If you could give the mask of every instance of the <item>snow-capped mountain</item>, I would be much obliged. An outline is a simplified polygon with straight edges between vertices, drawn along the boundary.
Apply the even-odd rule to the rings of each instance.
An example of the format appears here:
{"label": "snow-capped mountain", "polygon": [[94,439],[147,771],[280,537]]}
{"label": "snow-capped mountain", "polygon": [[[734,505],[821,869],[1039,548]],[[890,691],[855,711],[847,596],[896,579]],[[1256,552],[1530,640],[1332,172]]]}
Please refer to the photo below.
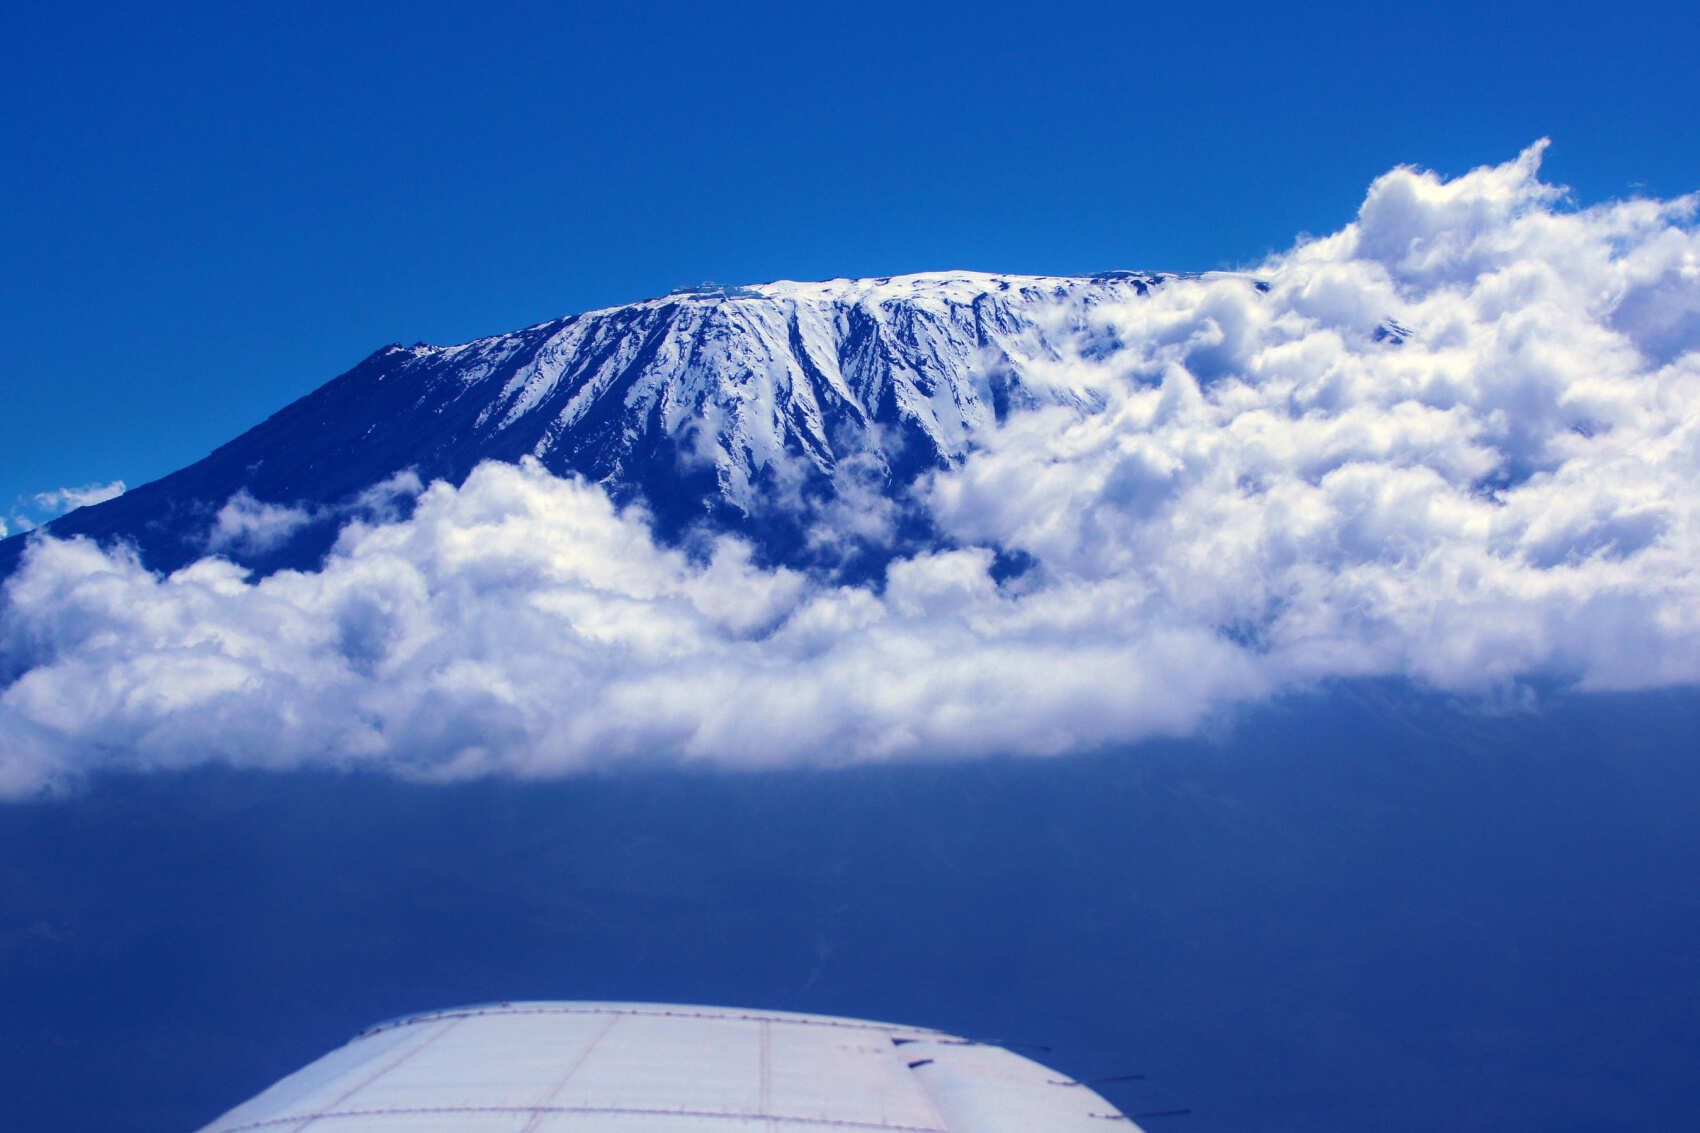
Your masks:
{"label": "snow-capped mountain", "polygon": [[854,488],[890,499],[922,471],[961,458],[978,434],[1017,406],[1077,400],[1081,395],[1040,375],[1070,324],[1093,305],[1143,295],[1167,276],[1116,271],[1087,277],[1023,277],[956,272],[858,280],[692,288],[638,303],[580,314],[455,346],[388,346],[191,467],[50,524],[54,534],[129,538],[155,568],[172,568],[212,551],[258,566],[299,565],[318,557],[368,488],[402,472],[458,483],[481,461],[535,458],[554,473],[577,473],[606,485],[617,499],[645,502],[664,534],[675,535],[703,518],[744,530],[776,561],[806,560],[809,518]]}

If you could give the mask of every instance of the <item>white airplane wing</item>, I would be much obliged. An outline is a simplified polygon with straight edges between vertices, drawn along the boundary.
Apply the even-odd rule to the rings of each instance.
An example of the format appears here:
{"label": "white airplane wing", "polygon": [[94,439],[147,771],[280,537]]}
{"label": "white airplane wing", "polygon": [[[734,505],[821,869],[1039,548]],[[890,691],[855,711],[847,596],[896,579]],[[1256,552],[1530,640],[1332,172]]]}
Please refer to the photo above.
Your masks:
{"label": "white airplane wing", "polygon": [[919,1028],[824,1016],[705,1007],[585,1002],[517,1002],[466,1007],[417,1015],[375,1026],[211,1123],[202,1133],[427,1133],[868,1133],[1108,1133],[1139,1128],[1090,1088],[1002,1047]]}

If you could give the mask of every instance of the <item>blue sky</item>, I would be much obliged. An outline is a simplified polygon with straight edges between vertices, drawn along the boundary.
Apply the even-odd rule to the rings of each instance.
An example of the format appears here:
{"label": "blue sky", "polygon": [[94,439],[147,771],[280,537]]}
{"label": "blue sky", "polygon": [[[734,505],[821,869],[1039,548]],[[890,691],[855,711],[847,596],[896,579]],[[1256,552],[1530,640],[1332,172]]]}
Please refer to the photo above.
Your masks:
{"label": "blue sky", "polygon": [[1619,5],[1604,22],[1590,10],[1514,4],[1495,6],[1218,6],[1208,11],[1098,4],[966,11],[952,7],[699,5],[584,11],[552,6],[273,11],[190,5],[63,14],[17,5],[0,22],[8,175],[0,185],[0,324],[6,336],[0,508],[36,492],[121,478],[134,486],[189,462],[389,341],[455,341],[698,281],[828,277],[953,267],[1020,272],[1081,272],[1117,266],[1187,269],[1240,264],[1349,219],[1371,178],[1404,161],[1456,174],[1552,136],[1545,176],[1591,201],[1638,191],[1665,197],[1700,187],[1700,155],[1688,138],[1699,89],[1677,5]]}

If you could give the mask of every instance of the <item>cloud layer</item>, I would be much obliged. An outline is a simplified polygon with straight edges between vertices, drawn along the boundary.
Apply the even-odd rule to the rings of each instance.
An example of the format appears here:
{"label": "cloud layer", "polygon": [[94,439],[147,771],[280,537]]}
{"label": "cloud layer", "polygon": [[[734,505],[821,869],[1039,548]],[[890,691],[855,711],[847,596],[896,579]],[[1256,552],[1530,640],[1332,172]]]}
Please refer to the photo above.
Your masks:
{"label": "cloud layer", "polygon": [[[1535,676],[1602,690],[1700,681],[1700,250],[1695,197],[1575,207],[1539,178],[1539,145],[1512,162],[1450,180],[1403,167],[1375,181],[1354,223],[1241,274],[1178,280],[1133,303],[1056,313],[1078,347],[1043,376],[1083,393],[1093,409],[1022,412],[982,438],[973,455],[915,488],[950,547],[894,561],[878,587],[853,587],[757,565],[737,539],[705,537],[687,552],[658,545],[642,512],[617,510],[598,488],[525,465],[483,465],[461,487],[428,486],[408,520],[351,519],[324,570],[251,579],[216,557],[159,578],[123,552],[41,538],[8,584],[0,634],[0,794],[22,795],[100,770],[226,761],[247,766],[366,765],[427,777],[556,774],[636,760],[705,760],[741,766],[1012,753],[1055,754],[1192,729],[1221,709],[1331,679],[1394,675],[1452,691],[1493,692]],[[212,547],[271,537],[299,517],[240,497],[220,513]]]}

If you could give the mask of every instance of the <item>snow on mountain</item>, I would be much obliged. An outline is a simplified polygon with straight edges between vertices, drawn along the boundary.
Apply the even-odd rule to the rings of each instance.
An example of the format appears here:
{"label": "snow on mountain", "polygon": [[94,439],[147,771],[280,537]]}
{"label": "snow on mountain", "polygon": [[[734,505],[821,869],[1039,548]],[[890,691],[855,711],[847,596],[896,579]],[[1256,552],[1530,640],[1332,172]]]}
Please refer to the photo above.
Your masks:
{"label": "snow on mountain", "polygon": [[961,459],[981,432],[1016,407],[1091,401],[1058,374],[1062,346],[1091,307],[1143,295],[1174,277],[1126,271],[1082,277],[1039,277],[950,272],[871,279],[729,287],[707,284],[638,303],[580,314],[455,346],[389,346],[194,465],[100,506],[83,509],[50,525],[53,533],[134,540],[151,566],[173,568],[212,551],[258,566],[303,565],[323,554],[340,522],[374,503],[367,490],[409,470],[422,479],[461,482],[480,461],[535,458],[552,473],[576,473],[606,485],[617,500],[644,502],[668,536],[703,518],[743,530],[780,562],[810,559],[809,525],[826,508],[854,493],[888,502],[919,473]]}

